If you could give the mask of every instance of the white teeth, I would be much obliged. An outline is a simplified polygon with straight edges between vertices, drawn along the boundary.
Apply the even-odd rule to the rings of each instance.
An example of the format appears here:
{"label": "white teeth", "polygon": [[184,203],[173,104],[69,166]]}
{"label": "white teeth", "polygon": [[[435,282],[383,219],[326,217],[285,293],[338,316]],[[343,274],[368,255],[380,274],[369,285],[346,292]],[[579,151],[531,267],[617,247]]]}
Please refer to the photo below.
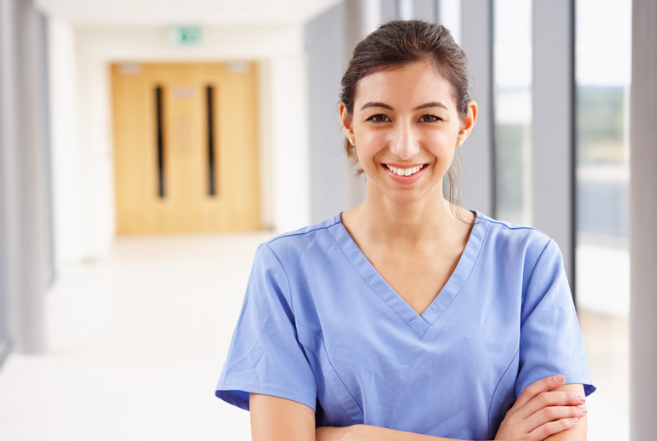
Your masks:
{"label": "white teeth", "polygon": [[424,165],[414,167],[410,168],[405,168],[407,169],[393,167],[389,165],[385,166],[391,171],[399,176],[409,176],[414,174],[421,170],[424,166]]}

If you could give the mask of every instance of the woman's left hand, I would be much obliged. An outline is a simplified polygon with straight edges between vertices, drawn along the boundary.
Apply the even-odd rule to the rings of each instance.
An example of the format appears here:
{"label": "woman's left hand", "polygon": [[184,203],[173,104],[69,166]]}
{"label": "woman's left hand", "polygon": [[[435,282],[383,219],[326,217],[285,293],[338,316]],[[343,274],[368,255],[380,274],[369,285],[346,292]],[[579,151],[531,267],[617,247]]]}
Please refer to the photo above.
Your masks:
{"label": "woman's left hand", "polygon": [[[518,398],[515,404],[510,408],[500,426],[494,440],[518,440],[541,441],[553,435],[559,434],[574,428],[586,415],[585,401],[582,385],[572,385],[564,386],[565,378],[561,375],[540,380],[527,387]],[[585,439],[586,430],[584,425],[584,429],[577,434],[574,439]],[[581,393],[573,391],[581,388]],[[584,434],[584,438],[579,435]]]}

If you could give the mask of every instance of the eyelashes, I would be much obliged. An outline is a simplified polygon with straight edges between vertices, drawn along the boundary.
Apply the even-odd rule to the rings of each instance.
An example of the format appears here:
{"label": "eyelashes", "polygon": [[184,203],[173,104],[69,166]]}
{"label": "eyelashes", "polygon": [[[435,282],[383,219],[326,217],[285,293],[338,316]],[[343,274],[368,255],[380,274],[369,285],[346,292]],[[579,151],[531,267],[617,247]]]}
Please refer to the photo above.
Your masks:
{"label": "eyelashes", "polygon": [[[380,123],[391,122],[387,115],[383,114],[376,114],[367,118],[366,121],[376,123]],[[443,121],[443,119],[437,116],[429,114],[425,114],[420,117],[418,121],[419,122],[434,123]]]}
{"label": "eyelashes", "polygon": [[376,123],[389,122],[390,120],[386,115],[382,114],[375,114],[377,115],[373,115],[368,118],[367,117],[367,121],[375,122]]}
{"label": "eyelashes", "polygon": [[442,121],[442,118],[438,117],[434,115],[423,115],[420,119],[421,121],[426,122],[437,122]]}

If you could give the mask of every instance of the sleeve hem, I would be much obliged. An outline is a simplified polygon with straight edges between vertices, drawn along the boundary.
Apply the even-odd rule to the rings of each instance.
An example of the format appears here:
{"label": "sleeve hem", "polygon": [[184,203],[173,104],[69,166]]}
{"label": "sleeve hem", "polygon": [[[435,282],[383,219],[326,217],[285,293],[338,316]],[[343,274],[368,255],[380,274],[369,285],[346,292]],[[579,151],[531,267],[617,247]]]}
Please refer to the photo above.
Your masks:
{"label": "sleeve hem", "polygon": [[[596,391],[597,387],[593,383],[592,378],[583,379],[575,377],[573,374],[570,378],[568,374],[560,374],[566,376],[566,380],[565,384],[582,384],[584,388],[585,394],[587,397]],[[527,387],[535,381],[538,381],[539,379],[531,380],[531,382],[527,384],[521,389],[516,392],[516,400],[526,387]]]}
{"label": "sleeve hem", "polygon": [[316,412],[316,400],[312,400],[307,397],[299,397],[298,390],[296,391],[268,387],[261,384],[250,384],[246,383],[236,384],[225,383],[220,388],[215,391],[215,395],[222,400],[230,404],[245,410],[249,411],[249,393],[255,393],[273,396],[286,399],[300,403],[309,407]]}

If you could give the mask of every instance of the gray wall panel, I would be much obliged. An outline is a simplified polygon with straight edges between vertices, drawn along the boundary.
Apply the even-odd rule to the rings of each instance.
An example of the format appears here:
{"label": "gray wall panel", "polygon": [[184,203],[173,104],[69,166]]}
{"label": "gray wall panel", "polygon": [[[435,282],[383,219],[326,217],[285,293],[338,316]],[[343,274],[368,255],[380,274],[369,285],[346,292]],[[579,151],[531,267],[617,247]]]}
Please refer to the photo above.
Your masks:
{"label": "gray wall panel", "polygon": [[5,157],[7,146],[13,143],[12,139],[15,133],[11,121],[12,113],[9,105],[13,101],[11,84],[14,78],[13,70],[15,66],[13,44],[13,4],[8,0],[0,0],[0,364],[5,358],[9,349],[7,298],[8,289],[7,278],[7,260],[5,235],[7,230],[6,215],[5,192],[7,187],[4,172],[6,168],[6,161]]}
{"label": "gray wall panel", "polygon": [[557,242],[563,254],[565,267],[573,291],[575,287],[574,252],[575,207],[574,138],[574,13],[573,0],[535,0],[533,4],[533,96],[532,173],[532,214],[533,226],[546,232]]}
{"label": "gray wall panel", "polygon": [[52,157],[51,146],[49,86],[48,37],[48,18],[42,13],[38,11],[37,16],[38,62],[41,67],[39,78],[40,87],[39,106],[39,125],[42,131],[41,141],[42,163],[43,171],[42,190],[44,197],[44,217],[43,222],[45,226],[45,252],[43,252],[46,288],[55,281],[57,271],[55,261],[53,200]]}
{"label": "gray wall panel", "polygon": [[461,33],[461,45],[468,56],[470,71],[473,77],[471,92],[472,96],[479,106],[479,112],[475,128],[468,139],[459,149],[463,159],[463,207],[471,209],[475,209],[489,215],[494,215],[493,154],[493,108],[492,93],[493,89],[492,70],[492,6],[490,0],[464,0],[461,4],[462,29]]}
{"label": "gray wall panel", "polygon": [[4,206],[4,247],[6,255],[5,286],[7,290],[8,329],[13,348],[24,353],[36,353],[45,350],[45,307],[44,303],[47,231],[44,191],[47,184],[44,176],[46,169],[43,156],[44,136],[44,123],[42,116],[45,95],[41,76],[45,67],[40,46],[43,42],[39,32],[39,17],[31,0],[0,0],[2,5],[2,15],[9,23],[9,29],[2,30],[2,61],[0,115],[4,129],[2,135],[2,170]]}
{"label": "gray wall panel", "polygon": [[414,0],[414,16],[415,18],[431,22],[437,21],[437,2],[434,0]]}
{"label": "gray wall panel", "polygon": [[345,198],[347,174],[350,172],[342,146],[343,138],[337,107],[339,102],[340,84],[345,59],[344,42],[341,37],[344,35],[343,6],[339,5],[305,25],[305,34],[308,68],[309,129],[311,180],[311,221],[316,222],[329,217],[347,208]]}
{"label": "gray wall panel", "polygon": [[381,0],[381,13],[382,21],[385,22],[399,18],[398,7],[398,0]]}
{"label": "gray wall panel", "polygon": [[657,138],[657,126],[654,119],[657,114],[657,42],[657,2],[633,0],[632,51],[632,74],[630,130],[630,255],[631,267],[630,334],[630,433],[632,441],[652,440],[657,430],[657,423],[654,417],[657,406],[657,346],[654,341],[657,334],[657,272],[655,268],[657,256],[657,199],[654,194],[657,187],[657,150],[654,143]]}

